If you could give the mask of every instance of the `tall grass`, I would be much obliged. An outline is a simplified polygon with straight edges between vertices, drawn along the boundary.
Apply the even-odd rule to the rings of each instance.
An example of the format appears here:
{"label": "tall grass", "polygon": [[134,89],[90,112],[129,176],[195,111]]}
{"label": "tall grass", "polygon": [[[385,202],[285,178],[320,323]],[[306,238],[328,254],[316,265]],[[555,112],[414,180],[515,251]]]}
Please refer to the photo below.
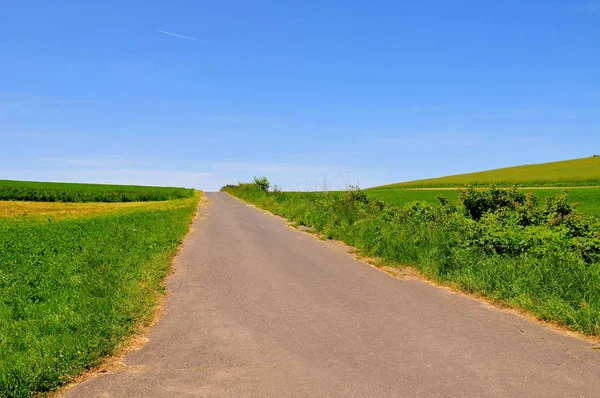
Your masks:
{"label": "tall grass", "polygon": [[328,193],[273,193],[258,189],[249,183],[235,187],[229,186],[224,189],[231,194],[299,224],[313,227],[319,234],[343,241],[369,256],[375,256],[397,265],[410,265],[437,282],[452,285],[461,290],[482,295],[502,303],[524,309],[544,320],[550,321],[590,335],[600,336],[600,225],[598,219],[578,213],[568,203],[566,194],[550,197],[540,204],[533,194],[526,195],[516,190],[464,190],[456,202],[442,198],[438,203],[414,202],[395,206],[370,197],[360,190]]}
{"label": "tall grass", "polygon": [[0,219],[0,396],[15,397],[33,396],[35,392],[52,390],[99,362],[103,356],[109,355],[142,324],[150,320],[161,289],[161,280],[168,272],[171,258],[185,235],[196,209],[199,196],[167,202],[164,207],[142,207],[138,210],[114,211],[105,214],[75,218],[53,219],[15,217]]}

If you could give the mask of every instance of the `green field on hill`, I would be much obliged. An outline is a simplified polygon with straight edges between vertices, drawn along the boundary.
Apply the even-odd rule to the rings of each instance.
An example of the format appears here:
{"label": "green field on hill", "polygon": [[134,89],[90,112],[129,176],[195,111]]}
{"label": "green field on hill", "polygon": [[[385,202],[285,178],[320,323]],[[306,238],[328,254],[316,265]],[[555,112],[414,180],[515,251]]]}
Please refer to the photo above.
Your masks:
{"label": "green field on hill", "polygon": [[[140,200],[159,197],[183,194],[192,196],[161,201],[118,203],[77,203],[0,201],[0,397],[30,397],[39,392],[54,390],[115,352],[142,326],[151,321],[162,290],[161,281],[169,271],[171,259],[187,232],[202,194],[189,190],[137,187],[103,186],[76,184],[51,184],[53,198],[82,199],[75,194],[83,192],[100,199],[110,198],[110,192],[134,192]],[[31,183],[36,189],[45,184]]]}
{"label": "green field on hill", "polygon": [[160,201],[193,196],[193,190],[184,188],[122,185],[91,184],[71,183],[37,182],[22,181],[0,180],[0,200],[38,201],[43,202],[125,202]]}
{"label": "green field on hill", "polygon": [[517,184],[521,186],[532,187],[544,186],[551,187],[582,186],[600,186],[600,155],[592,157],[547,163],[527,165],[463,174],[391,184],[375,188],[381,189],[398,188],[431,188],[462,187],[466,185],[481,186],[488,186],[494,184],[501,186],[510,186]]}
{"label": "green field on hill", "polygon": [[[438,202],[437,196],[443,196],[452,201],[457,201],[460,189],[423,189],[389,188],[387,189],[371,189],[365,191],[369,197],[379,199],[387,203],[396,205],[400,205],[416,201],[424,201],[432,203]],[[582,188],[572,187],[570,188],[552,188],[530,189],[523,189],[524,192],[532,192],[539,198],[541,203],[546,197],[556,195],[560,193],[565,189],[568,193],[568,199],[570,203],[578,203],[577,209],[582,212],[600,217],[600,188]]]}

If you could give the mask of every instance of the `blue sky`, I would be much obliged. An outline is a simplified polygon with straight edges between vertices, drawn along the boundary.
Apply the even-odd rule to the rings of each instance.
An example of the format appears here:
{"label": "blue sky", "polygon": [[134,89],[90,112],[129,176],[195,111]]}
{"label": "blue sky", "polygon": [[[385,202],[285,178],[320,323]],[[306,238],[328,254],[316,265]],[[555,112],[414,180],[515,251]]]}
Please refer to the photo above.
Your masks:
{"label": "blue sky", "polygon": [[0,15],[0,179],[118,183],[187,186],[209,190],[264,174],[285,189],[309,189],[321,186],[324,178],[332,188],[349,182],[366,186],[514,165],[590,156],[600,151],[600,1],[360,1],[153,1],[149,0],[21,1],[5,0]]}

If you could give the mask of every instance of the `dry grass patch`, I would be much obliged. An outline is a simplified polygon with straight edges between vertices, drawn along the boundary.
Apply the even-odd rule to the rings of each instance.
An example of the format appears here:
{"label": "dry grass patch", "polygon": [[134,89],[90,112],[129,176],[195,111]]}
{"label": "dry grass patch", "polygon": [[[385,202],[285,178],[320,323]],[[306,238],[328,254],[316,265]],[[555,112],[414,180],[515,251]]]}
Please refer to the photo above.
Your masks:
{"label": "dry grass patch", "polygon": [[106,213],[115,212],[123,212],[143,210],[171,210],[187,206],[190,202],[198,201],[200,193],[196,192],[193,197],[159,202],[85,202],[81,203],[59,202],[38,202],[16,201],[0,201],[0,218],[39,219],[48,219],[53,220],[69,218],[90,217]]}

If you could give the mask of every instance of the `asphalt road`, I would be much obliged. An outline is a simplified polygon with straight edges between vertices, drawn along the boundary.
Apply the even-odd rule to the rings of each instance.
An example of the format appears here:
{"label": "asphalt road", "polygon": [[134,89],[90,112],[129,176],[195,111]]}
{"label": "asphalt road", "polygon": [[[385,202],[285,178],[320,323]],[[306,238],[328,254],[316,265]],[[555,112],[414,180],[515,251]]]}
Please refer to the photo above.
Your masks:
{"label": "asphalt road", "polygon": [[176,270],[166,283],[170,292],[164,316],[149,336],[150,343],[125,357],[128,368],[92,378],[70,390],[67,397],[170,397],[174,396],[245,397],[547,397],[600,396],[600,350],[594,350],[592,344],[554,331],[483,303],[418,280],[400,280],[355,260],[337,245],[321,242],[312,236],[292,229],[282,220],[248,206],[222,193],[206,194],[213,202],[204,210],[207,214],[197,220],[176,262]]}

